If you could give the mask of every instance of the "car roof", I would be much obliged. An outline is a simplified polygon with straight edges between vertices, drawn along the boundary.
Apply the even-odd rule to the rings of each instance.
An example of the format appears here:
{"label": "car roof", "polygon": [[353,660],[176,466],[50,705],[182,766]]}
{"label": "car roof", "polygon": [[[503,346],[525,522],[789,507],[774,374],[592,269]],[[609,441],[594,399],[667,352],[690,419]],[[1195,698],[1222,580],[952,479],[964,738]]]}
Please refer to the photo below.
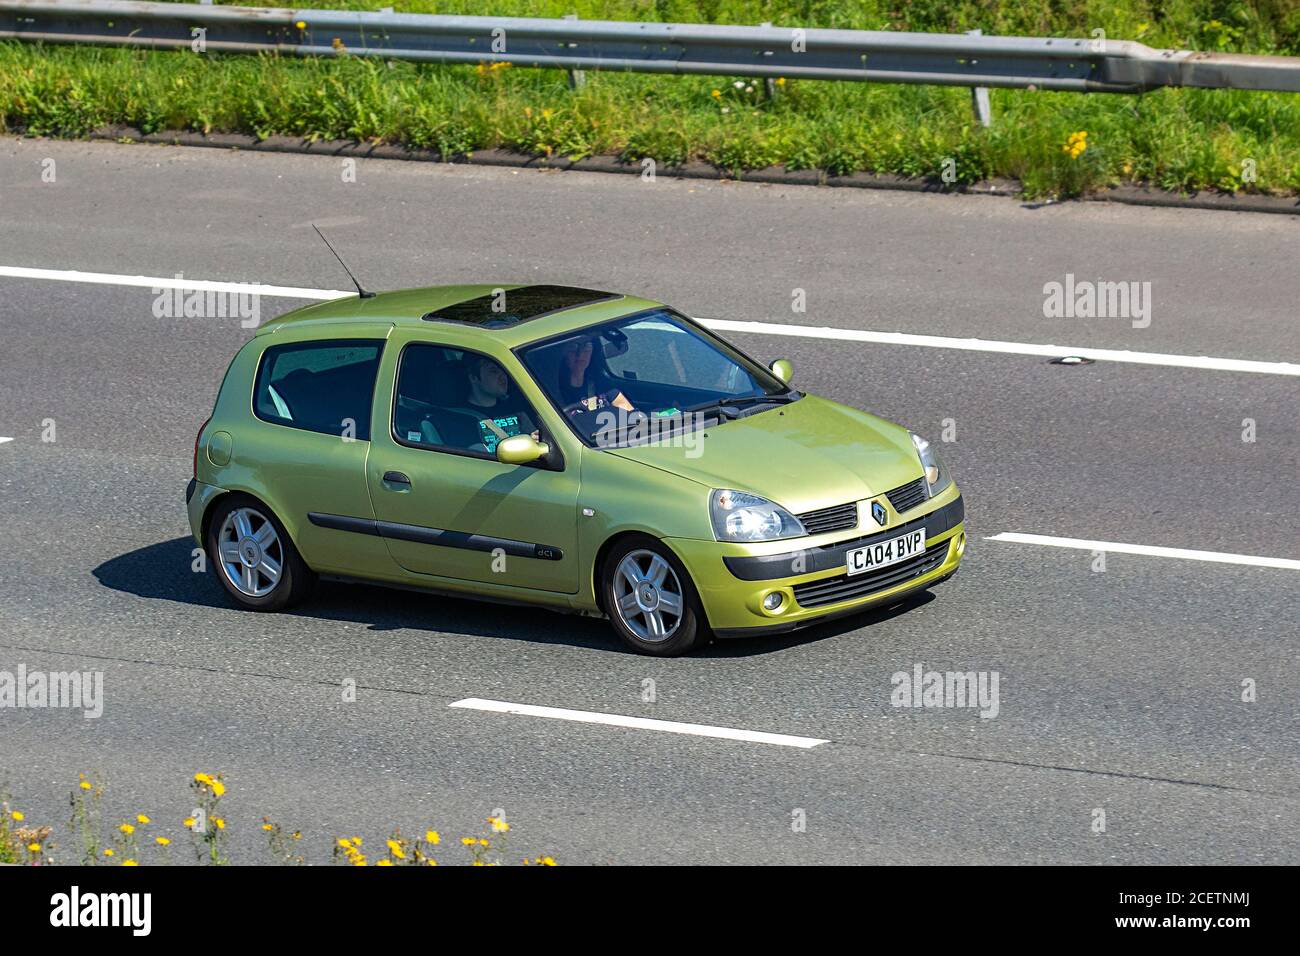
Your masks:
{"label": "car roof", "polygon": [[[290,329],[328,338],[332,326],[348,325],[351,329],[373,323],[377,330],[393,326],[428,330],[432,339],[464,343],[486,337],[510,348],[608,320],[663,306],[660,302],[637,297],[570,286],[511,283],[433,286],[390,291],[366,297],[347,296],[297,309],[263,323],[257,334],[273,334]],[[504,302],[505,311],[494,311],[493,304]]]}

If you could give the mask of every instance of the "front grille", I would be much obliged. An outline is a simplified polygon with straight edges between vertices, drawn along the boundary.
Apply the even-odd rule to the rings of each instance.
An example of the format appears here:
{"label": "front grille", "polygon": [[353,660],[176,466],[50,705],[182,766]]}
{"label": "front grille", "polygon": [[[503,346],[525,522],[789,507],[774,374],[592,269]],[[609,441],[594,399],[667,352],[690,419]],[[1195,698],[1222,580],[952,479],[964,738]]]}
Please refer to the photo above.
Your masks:
{"label": "front grille", "polygon": [[926,481],[924,477],[889,491],[885,493],[895,511],[901,514],[919,505],[927,499]]}
{"label": "front grille", "polygon": [[950,543],[946,540],[929,548],[922,554],[903,562],[876,571],[851,576],[846,574],[794,586],[792,590],[798,604],[805,608],[813,608],[865,596],[899,585],[936,569],[942,564]]}
{"label": "front grille", "polygon": [[796,515],[809,535],[835,531],[853,529],[858,526],[858,507],[856,501],[845,504],[811,511]]}

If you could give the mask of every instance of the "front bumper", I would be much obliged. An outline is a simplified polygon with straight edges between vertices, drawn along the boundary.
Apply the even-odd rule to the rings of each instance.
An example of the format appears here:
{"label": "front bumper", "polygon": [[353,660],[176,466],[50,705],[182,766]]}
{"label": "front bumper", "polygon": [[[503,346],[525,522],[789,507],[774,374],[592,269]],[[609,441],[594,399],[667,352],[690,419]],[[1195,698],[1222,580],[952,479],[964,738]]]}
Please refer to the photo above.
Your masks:
{"label": "front bumper", "polygon": [[[828,542],[812,543],[799,550],[789,550],[790,541],[757,546],[672,538],[668,542],[691,574],[713,632],[724,637],[779,633],[806,626],[822,619],[853,613],[891,601],[944,580],[956,571],[965,549],[964,503],[954,487],[937,497],[930,512],[864,536],[859,531]],[[874,572],[850,576],[845,573],[847,551],[919,528],[926,528],[926,550],[922,554]],[[774,612],[763,607],[763,599],[773,591],[782,593],[782,603]]]}

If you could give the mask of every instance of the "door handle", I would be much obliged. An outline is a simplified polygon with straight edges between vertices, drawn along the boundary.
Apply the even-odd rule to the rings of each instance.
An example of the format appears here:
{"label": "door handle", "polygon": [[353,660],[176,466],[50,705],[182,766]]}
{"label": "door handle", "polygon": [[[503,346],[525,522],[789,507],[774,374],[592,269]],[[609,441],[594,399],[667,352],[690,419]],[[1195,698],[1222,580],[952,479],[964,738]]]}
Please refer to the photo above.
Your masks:
{"label": "door handle", "polygon": [[411,484],[410,478],[405,474],[397,471],[386,471],[383,476],[383,481],[388,484],[406,485],[409,488]]}

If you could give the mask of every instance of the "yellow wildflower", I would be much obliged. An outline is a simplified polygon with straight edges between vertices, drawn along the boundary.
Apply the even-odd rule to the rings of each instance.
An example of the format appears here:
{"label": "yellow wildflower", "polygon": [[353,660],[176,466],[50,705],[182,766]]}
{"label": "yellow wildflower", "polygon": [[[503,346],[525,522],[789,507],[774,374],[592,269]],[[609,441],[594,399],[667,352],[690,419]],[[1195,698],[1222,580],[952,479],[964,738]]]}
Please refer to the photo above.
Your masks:
{"label": "yellow wildflower", "polygon": [[91,784],[83,778],[79,783],[79,787],[83,790],[91,790]]}
{"label": "yellow wildflower", "polygon": [[132,859],[128,859],[123,861],[122,866],[138,866],[137,861]]}
{"label": "yellow wildflower", "polygon": [[24,814],[16,810],[11,812],[11,818],[15,821],[21,822],[25,819]]}
{"label": "yellow wildflower", "polygon": [[136,819],[139,824],[145,825],[149,824],[151,821],[147,815],[143,814],[138,814]]}
{"label": "yellow wildflower", "polygon": [[156,837],[155,840],[156,843],[162,846],[168,846],[171,842],[169,838],[163,837]]}
{"label": "yellow wildflower", "polygon": [[425,835],[425,839],[428,843],[436,845],[440,843],[440,834],[436,831],[432,830],[428,830]]}
{"label": "yellow wildflower", "polygon": [[33,853],[39,853],[41,849],[41,844],[37,842],[34,842],[27,845],[27,850]]}
{"label": "yellow wildflower", "polygon": [[127,835],[134,833],[135,827],[128,823],[124,823],[119,827],[119,831]]}

